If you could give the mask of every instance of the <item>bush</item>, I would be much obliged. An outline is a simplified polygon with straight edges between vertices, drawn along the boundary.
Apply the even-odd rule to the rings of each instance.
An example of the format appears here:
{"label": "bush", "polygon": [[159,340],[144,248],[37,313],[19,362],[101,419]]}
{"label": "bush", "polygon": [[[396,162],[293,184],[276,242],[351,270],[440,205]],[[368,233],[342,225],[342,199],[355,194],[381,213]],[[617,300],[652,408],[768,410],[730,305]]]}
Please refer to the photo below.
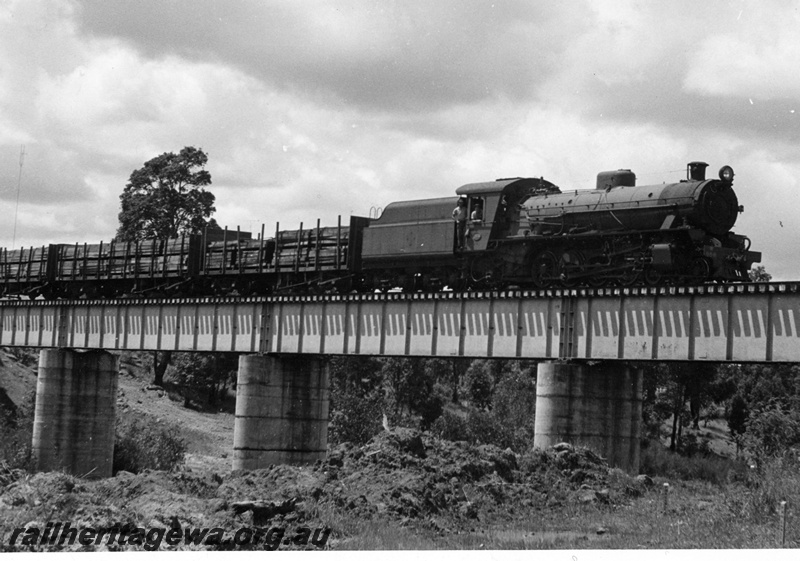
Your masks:
{"label": "bush", "polygon": [[32,439],[35,404],[35,392],[26,401],[24,405],[13,411],[0,410],[0,460],[7,469],[23,469],[28,471],[31,467]]}
{"label": "bush", "polygon": [[465,416],[445,410],[433,424],[430,429],[433,434],[439,438],[452,441],[471,441],[468,429],[468,424]]}
{"label": "bush", "polygon": [[349,442],[360,445],[364,444],[381,431],[384,408],[384,403],[380,393],[375,392],[367,396],[360,396],[350,393],[334,391],[331,402],[331,413],[328,433],[330,443],[335,444],[343,442]]}
{"label": "bush", "polygon": [[492,444],[502,448],[510,448],[516,451],[523,451],[533,443],[520,438],[511,427],[499,421],[493,414],[475,410],[471,411],[464,416],[445,410],[442,414],[431,426],[431,432],[436,436],[445,440],[460,441],[466,441],[473,444]]}
{"label": "bush", "polygon": [[691,457],[687,457],[671,451],[659,442],[650,442],[647,446],[643,446],[640,461],[640,473],[672,479],[687,480],[702,480],[718,485],[723,485],[732,479],[745,478],[747,467],[743,462],[708,454],[698,454]]}
{"label": "bush", "polygon": [[186,451],[186,446],[176,427],[163,425],[150,419],[143,419],[138,416],[128,420],[118,419],[116,429],[113,468],[114,473],[121,471],[138,473],[145,469],[170,471],[183,463]]}
{"label": "bush", "polygon": [[194,398],[213,408],[217,408],[219,399],[223,398],[228,388],[235,383],[238,364],[238,356],[226,353],[176,353],[173,358],[173,370],[172,377],[178,385],[182,387],[182,393],[184,397],[184,405],[188,407]]}
{"label": "bush", "polygon": [[791,505],[797,505],[800,501],[800,476],[798,472],[799,465],[796,459],[790,454],[762,458],[758,465],[752,463],[747,475],[747,480],[749,491],[741,502],[742,506],[741,514],[757,520],[776,513],[780,502],[785,500]]}
{"label": "bush", "polygon": [[5,352],[14,358],[15,361],[20,364],[27,367],[38,364],[38,353],[37,349],[20,347],[4,347]]}
{"label": "bush", "polygon": [[493,380],[491,369],[493,365],[489,360],[475,360],[470,365],[465,374],[465,384],[468,398],[474,407],[484,409],[489,408],[492,402]]}
{"label": "bush", "polygon": [[800,444],[800,412],[794,411],[786,411],[778,404],[774,404],[759,411],[751,413],[746,423],[746,431],[743,437],[744,447],[758,458],[782,455],[785,450]]}
{"label": "bush", "polygon": [[499,423],[513,432],[517,446],[532,445],[534,436],[536,397],[536,385],[535,378],[529,369],[513,371],[505,377],[496,385],[492,400],[492,415]]}
{"label": "bush", "polygon": [[701,438],[697,434],[690,429],[688,429],[686,433],[682,435],[677,444],[677,451],[681,454],[688,457],[699,456],[708,457],[714,454],[710,446],[709,439]]}

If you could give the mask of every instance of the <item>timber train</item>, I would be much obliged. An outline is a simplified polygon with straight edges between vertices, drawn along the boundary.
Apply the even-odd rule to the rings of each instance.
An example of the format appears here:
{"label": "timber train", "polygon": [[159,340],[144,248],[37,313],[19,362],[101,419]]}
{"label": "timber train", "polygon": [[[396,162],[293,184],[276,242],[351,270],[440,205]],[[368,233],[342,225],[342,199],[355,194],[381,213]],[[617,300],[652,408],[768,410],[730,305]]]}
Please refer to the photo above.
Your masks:
{"label": "timber train", "polygon": [[[174,239],[92,244],[59,244],[15,250],[0,249],[0,297],[61,298],[179,297],[391,290],[418,291],[556,287],[683,284],[745,282],[752,264],[760,261],[761,253],[750,251],[750,239],[730,231],[742,209],[733,190],[733,169],[724,165],[717,179],[706,179],[704,162],[693,162],[687,165],[687,179],[674,183],[638,186],[630,169],[599,173],[595,189],[563,191],[543,178],[514,178],[464,185],[451,197],[390,203],[377,219],[355,216],[334,226],[279,230],[269,237],[239,231],[213,230]],[[467,223],[456,224],[453,211],[460,200],[466,208]]]}

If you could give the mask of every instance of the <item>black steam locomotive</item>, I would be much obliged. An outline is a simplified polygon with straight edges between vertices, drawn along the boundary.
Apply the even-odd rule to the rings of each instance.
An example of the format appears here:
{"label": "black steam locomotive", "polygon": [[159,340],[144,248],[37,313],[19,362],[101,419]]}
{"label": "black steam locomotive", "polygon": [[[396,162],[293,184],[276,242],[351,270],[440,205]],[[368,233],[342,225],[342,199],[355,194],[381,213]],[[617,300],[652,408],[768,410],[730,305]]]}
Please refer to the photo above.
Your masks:
{"label": "black steam locomotive", "polygon": [[705,179],[705,162],[690,162],[686,180],[671,184],[635,186],[635,176],[629,169],[600,173],[594,190],[563,191],[543,178],[516,178],[464,185],[452,197],[391,203],[376,220],[355,216],[334,226],[276,230],[274,238],[237,231],[213,230],[176,239],[47,246],[16,250],[0,249],[0,296],[86,297],[244,295],[278,293],[374,291],[398,288],[408,291],[490,289],[510,287],[533,288],[646,284],[650,285],[748,281],[751,264],[760,261],[760,253],[750,251],[750,239],[730,231],[742,209],[733,190],[733,169],[724,165],[717,179]]}

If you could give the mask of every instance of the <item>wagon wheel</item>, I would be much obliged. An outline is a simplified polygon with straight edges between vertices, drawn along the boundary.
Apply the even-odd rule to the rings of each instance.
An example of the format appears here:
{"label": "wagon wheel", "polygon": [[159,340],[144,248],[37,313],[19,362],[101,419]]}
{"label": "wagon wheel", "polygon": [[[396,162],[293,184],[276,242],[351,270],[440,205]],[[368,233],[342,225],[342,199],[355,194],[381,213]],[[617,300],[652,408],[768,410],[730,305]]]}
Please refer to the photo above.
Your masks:
{"label": "wagon wheel", "polygon": [[641,271],[636,270],[634,266],[630,266],[622,271],[617,280],[619,285],[625,287],[629,287],[634,285],[638,281],[640,277]]}
{"label": "wagon wheel", "polygon": [[578,285],[580,281],[575,275],[584,272],[585,259],[582,253],[578,251],[568,249],[563,252],[558,264],[558,272],[561,281],[564,286],[570,288]]}
{"label": "wagon wheel", "polygon": [[538,254],[533,260],[531,271],[533,284],[538,288],[543,289],[551,286],[558,276],[558,262],[555,256],[550,251],[545,251]]}
{"label": "wagon wheel", "polygon": [[664,279],[664,274],[660,271],[648,266],[644,271],[643,276],[644,283],[650,286],[657,286],[663,283]]}

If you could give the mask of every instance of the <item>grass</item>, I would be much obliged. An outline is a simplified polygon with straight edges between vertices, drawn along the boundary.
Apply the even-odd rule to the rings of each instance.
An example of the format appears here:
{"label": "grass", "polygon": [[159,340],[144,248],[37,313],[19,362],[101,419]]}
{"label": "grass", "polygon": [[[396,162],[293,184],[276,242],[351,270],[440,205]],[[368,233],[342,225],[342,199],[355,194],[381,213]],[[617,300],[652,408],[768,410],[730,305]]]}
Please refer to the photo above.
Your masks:
{"label": "grass", "polygon": [[656,443],[650,443],[647,447],[642,449],[640,471],[654,477],[659,476],[669,479],[686,481],[693,480],[704,481],[715,484],[720,485],[736,480],[744,480],[747,474],[748,466],[742,461],[710,454],[696,454],[689,457],[678,454]]}
{"label": "grass", "polygon": [[[418,525],[406,528],[377,519],[362,519],[339,512],[327,520],[333,529],[334,548],[347,550],[448,549],[458,550],[493,549],[501,550],[516,549],[709,549],[780,548],[780,520],[777,516],[766,517],[760,522],[738,515],[726,505],[726,494],[707,484],[679,484],[671,488],[669,508],[664,513],[662,496],[655,491],[625,507],[615,508],[592,505],[570,505],[558,510],[540,511],[524,520],[510,524],[483,526],[478,522],[474,530],[467,533],[442,535]],[[800,531],[789,530],[786,547],[800,546]]]}

